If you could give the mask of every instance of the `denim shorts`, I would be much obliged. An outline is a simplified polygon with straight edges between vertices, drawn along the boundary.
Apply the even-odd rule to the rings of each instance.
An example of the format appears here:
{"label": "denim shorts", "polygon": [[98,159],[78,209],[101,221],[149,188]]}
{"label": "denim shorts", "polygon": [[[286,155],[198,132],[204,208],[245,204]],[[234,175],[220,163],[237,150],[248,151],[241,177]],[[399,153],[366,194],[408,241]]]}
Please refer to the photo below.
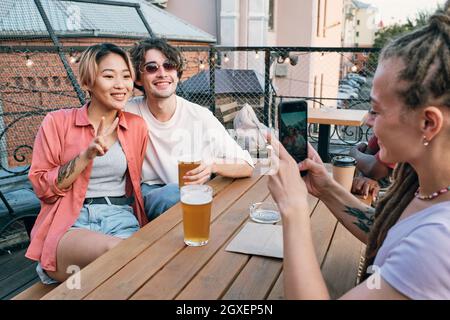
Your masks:
{"label": "denim shorts", "polygon": [[138,221],[134,215],[132,207],[128,205],[86,204],[81,209],[79,217],[69,230],[80,229],[86,229],[125,239],[129,237],[134,233],[139,230],[139,225]]}
{"label": "denim shorts", "polygon": [[[85,229],[125,239],[129,237],[134,233],[139,230],[139,224],[137,219],[134,215],[132,207],[128,205],[89,204],[84,204],[78,218],[69,230],[81,229]],[[38,264],[36,270],[42,282],[45,284],[59,283],[48,276],[39,263]]]}

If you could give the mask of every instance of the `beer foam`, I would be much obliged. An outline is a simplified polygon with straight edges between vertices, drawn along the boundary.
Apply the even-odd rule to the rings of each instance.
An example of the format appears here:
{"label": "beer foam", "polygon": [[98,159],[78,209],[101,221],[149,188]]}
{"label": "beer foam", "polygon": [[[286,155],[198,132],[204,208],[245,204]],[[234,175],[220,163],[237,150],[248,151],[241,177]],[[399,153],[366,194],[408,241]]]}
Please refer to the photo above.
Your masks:
{"label": "beer foam", "polygon": [[211,195],[201,191],[196,191],[198,192],[191,192],[187,194],[182,195],[181,198],[181,202],[185,204],[192,205],[201,205],[210,203],[212,201],[212,197]]}

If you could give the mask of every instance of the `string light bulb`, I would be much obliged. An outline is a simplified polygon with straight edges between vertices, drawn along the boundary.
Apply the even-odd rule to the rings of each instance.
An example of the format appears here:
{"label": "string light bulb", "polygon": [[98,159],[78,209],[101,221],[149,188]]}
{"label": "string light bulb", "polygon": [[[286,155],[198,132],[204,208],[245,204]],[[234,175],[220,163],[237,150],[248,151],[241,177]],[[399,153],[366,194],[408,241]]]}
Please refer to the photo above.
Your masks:
{"label": "string light bulb", "polygon": [[205,68],[205,63],[204,65],[203,60],[200,60],[200,65],[199,66],[200,70],[204,70]]}
{"label": "string light bulb", "polygon": [[324,58],[324,53],[322,52],[319,58],[319,59],[321,62]]}
{"label": "string light bulb", "polygon": [[225,52],[224,56],[224,60],[223,58],[224,63],[228,63],[230,59],[229,58]]}
{"label": "string light bulb", "polygon": [[351,68],[351,71],[354,73],[356,73],[358,69],[359,68],[355,65],[354,64]]}
{"label": "string light bulb", "polygon": [[74,64],[78,62],[78,60],[76,54],[73,52],[70,53],[69,63]]}
{"label": "string light bulb", "polygon": [[290,62],[291,61],[289,57],[286,57],[284,61],[285,64],[289,64]]}
{"label": "string light bulb", "polygon": [[255,58],[256,60],[259,59],[259,53],[257,50],[255,53]]}
{"label": "string light bulb", "polygon": [[33,59],[32,61],[31,59],[27,54],[26,59],[26,66],[30,68],[31,67],[34,65]]}

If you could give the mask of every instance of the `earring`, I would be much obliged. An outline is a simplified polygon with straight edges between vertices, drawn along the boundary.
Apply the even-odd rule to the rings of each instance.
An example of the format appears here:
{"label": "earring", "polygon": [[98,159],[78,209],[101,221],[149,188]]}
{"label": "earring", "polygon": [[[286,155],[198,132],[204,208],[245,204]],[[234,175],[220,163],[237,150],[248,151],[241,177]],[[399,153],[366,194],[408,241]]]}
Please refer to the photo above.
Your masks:
{"label": "earring", "polygon": [[427,140],[426,136],[423,136],[423,144],[424,146],[428,146],[429,145],[429,141]]}

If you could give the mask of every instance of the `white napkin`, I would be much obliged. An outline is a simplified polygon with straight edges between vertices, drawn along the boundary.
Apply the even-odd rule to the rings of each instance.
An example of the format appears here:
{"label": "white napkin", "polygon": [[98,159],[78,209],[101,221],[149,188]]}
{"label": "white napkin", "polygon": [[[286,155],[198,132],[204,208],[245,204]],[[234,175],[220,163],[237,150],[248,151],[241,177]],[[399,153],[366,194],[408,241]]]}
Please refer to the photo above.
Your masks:
{"label": "white napkin", "polygon": [[280,225],[261,224],[257,223],[247,222],[241,230],[229,244],[226,248],[226,251],[230,251],[235,252],[279,258],[283,258],[283,247],[282,226]]}

